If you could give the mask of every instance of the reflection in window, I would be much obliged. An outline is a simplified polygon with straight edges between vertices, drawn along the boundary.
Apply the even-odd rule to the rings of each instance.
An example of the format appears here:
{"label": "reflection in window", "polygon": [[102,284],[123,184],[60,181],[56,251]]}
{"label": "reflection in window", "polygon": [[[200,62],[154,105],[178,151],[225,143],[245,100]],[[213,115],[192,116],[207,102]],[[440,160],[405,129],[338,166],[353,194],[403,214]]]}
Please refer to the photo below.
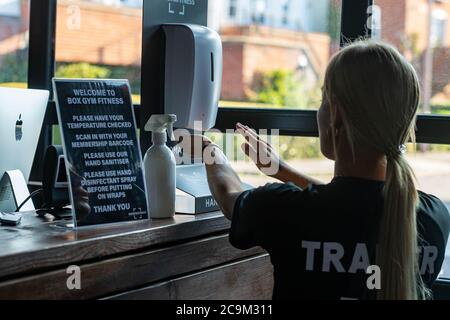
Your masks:
{"label": "reflection in window", "polygon": [[23,88],[27,86],[28,58],[29,16],[29,0],[8,0],[6,1],[0,1],[0,86],[19,87]]}

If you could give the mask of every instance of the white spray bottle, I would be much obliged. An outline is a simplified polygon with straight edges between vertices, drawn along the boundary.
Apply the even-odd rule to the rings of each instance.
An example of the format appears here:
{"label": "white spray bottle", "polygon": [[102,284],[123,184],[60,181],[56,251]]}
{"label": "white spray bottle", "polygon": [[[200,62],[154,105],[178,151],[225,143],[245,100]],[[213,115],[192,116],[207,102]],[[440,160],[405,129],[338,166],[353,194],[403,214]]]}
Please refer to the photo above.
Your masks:
{"label": "white spray bottle", "polygon": [[176,185],[176,161],[173,152],[166,145],[168,135],[173,142],[175,139],[173,131],[173,126],[177,119],[176,115],[153,115],[146,124],[145,131],[152,131],[153,146],[145,153],[144,162],[145,179],[147,187],[147,198],[150,217],[158,219],[174,217],[175,213]]}

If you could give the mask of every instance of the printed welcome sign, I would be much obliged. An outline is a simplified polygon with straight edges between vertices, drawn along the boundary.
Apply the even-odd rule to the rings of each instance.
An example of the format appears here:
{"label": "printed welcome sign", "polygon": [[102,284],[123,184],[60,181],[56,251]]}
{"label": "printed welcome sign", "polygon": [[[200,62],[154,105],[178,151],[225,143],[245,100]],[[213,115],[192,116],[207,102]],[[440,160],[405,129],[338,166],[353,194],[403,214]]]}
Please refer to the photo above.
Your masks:
{"label": "printed welcome sign", "polygon": [[140,149],[137,137],[136,126],[129,84],[127,80],[53,79],[53,83],[57,108],[58,118],[60,123],[75,227],[124,222],[136,221],[148,218],[145,187]]}

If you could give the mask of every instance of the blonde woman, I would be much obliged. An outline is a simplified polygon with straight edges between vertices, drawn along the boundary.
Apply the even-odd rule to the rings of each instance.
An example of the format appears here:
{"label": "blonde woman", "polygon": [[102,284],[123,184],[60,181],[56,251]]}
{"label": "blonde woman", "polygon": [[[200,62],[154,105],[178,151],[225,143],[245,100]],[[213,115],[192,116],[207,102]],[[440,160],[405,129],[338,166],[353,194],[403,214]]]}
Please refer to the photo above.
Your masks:
{"label": "blonde woman", "polygon": [[[227,162],[207,165],[208,177],[211,190],[226,216],[232,221],[229,241],[240,250],[259,245],[269,251],[274,267],[274,299],[314,298],[328,299],[431,299],[430,286],[440,272],[450,228],[449,214],[444,204],[435,197],[416,190],[413,173],[404,156],[404,145],[414,137],[415,119],[420,99],[419,81],[413,68],[392,46],[371,42],[358,42],[343,49],[332,59],[327,70],[323,92],[323,102],[318,114],[321,148],[324,155],[335,162],[335,177],[331,183],[323,184],[298,172],[280,160],[271,147],[247,127],[239,124],[238,128],[247,139],[244,149],[262,171],[265,167],[258,162],[257,154],[270,154],[272,161],[279,161],[280,169],[274,177],[286,184],[271,184],[255,190],[243,191],[240,180]],[[219,148],[204,137],[204,144],[215,157],[227,160]]]}

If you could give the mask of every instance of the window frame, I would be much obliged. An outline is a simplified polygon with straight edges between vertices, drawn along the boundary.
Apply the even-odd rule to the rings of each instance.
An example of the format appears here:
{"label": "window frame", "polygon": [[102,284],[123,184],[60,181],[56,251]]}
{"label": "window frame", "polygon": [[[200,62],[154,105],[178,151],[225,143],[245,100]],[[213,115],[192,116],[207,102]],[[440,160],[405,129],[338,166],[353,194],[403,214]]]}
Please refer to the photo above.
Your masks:
{"label": "window frame", "polygon": [[28,79],[28,88],[33,89],[41,89],[50,91],[50,100],[44,120],[44,124],[42,129],[31,172],[30,181],[36,185],[42,184],[42,173],[43,169],[42,162],[47,148],[51,145],[52,137],[52,131],[51,126],[55,123],[56,115],[56,109],[52,103],[53,95],[51,80],[54,75],[55,67],[55,52],[56,22],[57,0],[29,0],[30,11],[29,38]]}

